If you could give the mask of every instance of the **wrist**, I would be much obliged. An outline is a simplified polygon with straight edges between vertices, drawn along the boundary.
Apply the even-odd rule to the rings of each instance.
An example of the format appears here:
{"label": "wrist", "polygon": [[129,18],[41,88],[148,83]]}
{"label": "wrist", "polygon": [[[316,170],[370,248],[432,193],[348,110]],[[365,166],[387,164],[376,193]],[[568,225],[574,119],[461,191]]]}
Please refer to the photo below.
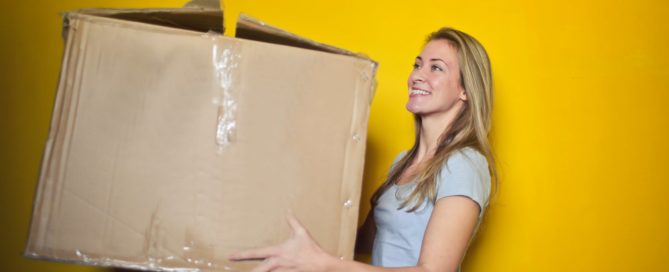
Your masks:
{"label": "wrist", "polygon": [[340,269],[344,261],[339,257],[327,254],[324,254],[323,267],[323,272],[329,272],[344,271]]}

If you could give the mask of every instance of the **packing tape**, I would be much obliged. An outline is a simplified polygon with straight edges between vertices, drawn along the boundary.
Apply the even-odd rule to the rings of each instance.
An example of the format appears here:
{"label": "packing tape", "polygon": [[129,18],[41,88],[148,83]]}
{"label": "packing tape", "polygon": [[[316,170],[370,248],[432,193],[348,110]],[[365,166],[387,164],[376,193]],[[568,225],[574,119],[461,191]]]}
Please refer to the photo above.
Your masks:
{"label": "packing tape", "polygon": [[225,147],[234,141],[236,129],[236,110],[237,108],[236,89],[239,59],[241,59],[240,48],[237,41],[228,39],[224,42],[218,41],[224,37],[217,35],[213,35],[212,59],[213,63],[215,76],[218,83],[219,91],[215,96],[213,100],[214,104],[219,106],[219,110],[217,120],[216,138],[216,143],[219,148],[219,153],[223,151]]}

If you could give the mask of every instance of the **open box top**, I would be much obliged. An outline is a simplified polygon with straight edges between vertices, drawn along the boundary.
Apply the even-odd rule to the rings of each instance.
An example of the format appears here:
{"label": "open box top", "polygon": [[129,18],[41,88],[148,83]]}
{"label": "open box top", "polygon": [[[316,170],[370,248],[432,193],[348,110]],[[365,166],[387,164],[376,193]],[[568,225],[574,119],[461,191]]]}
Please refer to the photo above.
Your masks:
{"label": "open box top", "polygon": [[[65,26],[67,27],[67,17],[76,14],[92,15],[143,23],[172,28],[205,33],[210,32],[221,34],[225,34],[224,13],[220,8],[218,0],[195,0],[188,3],[182,8],[158,8],[136,9],[84,9],[67,13]],[[337,54],[346,55],[373,61],[364,55],[311,40],[272,26],[247,14],[241,13],[237,19],[235,37],[244,39],[283,45]]]}

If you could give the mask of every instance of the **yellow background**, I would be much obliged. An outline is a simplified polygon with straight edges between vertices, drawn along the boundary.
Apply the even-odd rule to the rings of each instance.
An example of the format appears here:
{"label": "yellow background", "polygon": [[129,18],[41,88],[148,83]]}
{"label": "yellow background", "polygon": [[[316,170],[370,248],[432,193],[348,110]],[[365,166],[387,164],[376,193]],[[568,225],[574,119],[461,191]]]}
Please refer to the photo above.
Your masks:
{"label": "yellow background", "polygon": [[[242,0],[225,2],[227,26],[231,28],[238,12],[243,11],[274,25],[313,39],[366,54],[379,62],[377,95],[372,106],[362,209],[369,210],[368,200],[374,188],[380,184],[393,157],[412,143],[412,118],[403,108],[407,98],[406,79],[425,35],[441,26],[453,26],[473,35],[483,43],[491,56],[496,89],[493,138],[501,177],[500,190],[493,200],[479,234],[464,263],[464,271],[669,271],[669,179],[665,172],[669,157],[669,2],[657,0],[618,1],[605,0],[525,1],[299,1]],[[47,134],[62,52],[60,11],[91,7],[178,7],[183,1],[133,0],[96,1],[74,0],[49,1],[40,0],[6,2],[0,14],[1,41],[0,112],[0,215],[1,271],[96,271],[100,269],[30,260],[20,257],[26,238],[41,153]]]}

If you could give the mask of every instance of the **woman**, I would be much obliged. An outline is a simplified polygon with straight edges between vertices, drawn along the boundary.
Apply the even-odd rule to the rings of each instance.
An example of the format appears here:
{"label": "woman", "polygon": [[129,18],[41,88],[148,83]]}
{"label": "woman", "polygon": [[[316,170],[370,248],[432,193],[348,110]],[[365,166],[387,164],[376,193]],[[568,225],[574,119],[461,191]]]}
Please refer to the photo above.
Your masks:
{"label": "woman", "polygon": [[413,71],[408,79],[409,99],[406,108],[415,115],[416,135],[414,147],[397,157],[384,184],[377,190],[372,199],[373,208],[359,232],[357,249],[362,252],[372,250],[372,265],[351,261],[345,261],[325,253],[294,218],[288,219],[295,234],[282,245],[232,254],[230,260],[265,259],[253,271],[457,271],[484,212],[489,198],[491,176],[495,173],[488,136],[491,124],[492,92],[492,81],[489,59],[483,47],[471,36],[451,28],[443,28],[430,35],[420,55],[416,58]]}

